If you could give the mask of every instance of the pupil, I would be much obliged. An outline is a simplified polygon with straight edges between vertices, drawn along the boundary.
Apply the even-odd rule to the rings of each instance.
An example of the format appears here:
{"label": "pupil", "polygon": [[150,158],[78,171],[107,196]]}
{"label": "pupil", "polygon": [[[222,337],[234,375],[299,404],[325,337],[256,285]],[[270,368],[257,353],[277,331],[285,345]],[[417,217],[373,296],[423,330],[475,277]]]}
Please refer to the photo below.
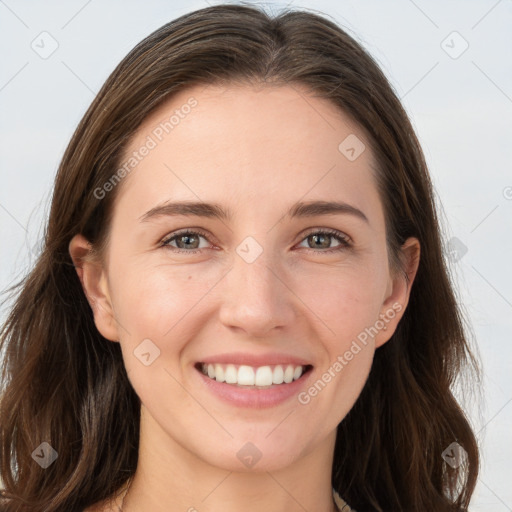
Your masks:
{"label": "pupil", "polygon": [[[185,246],[190,247],[192,246],[188,243],[191,239],[198,238],[193,235],[192,236],[184,235],[177,240],[180,240],[180,243],[184,241],[185,239]],[[196,248],[195,245],[194,248]]]}
{"label": "pupil", "polygon": [[323,245],[320,241],[320,246],[323,248],[328,247],[329,243],[328,242],[328,238],[330,237],[323,235],[312,235],[312,237],[315,241],[315,243],[317,243],[319,239],[323,239],[324,242]]}
{"label": "pupil", "polygon": [[[328,239],[331,237],[323,235],[311,235],[311,237],[314,241],[314,243],[323,248],[329,247]],[[181,242],[178,245],[184,244],[184,246],[191,247],[192,245],[196,248],[195,244],[190,244],[190,240],[198,238],[193,235],[192,236],[184,235],[177,239]]]}

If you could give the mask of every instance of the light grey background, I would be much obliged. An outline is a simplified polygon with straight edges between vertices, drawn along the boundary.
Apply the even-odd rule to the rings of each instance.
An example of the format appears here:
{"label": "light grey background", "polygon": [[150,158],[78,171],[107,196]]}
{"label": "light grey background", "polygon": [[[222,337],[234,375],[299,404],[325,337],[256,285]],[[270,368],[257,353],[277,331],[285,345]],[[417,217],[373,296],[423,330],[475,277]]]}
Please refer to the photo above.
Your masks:
{"label": "light grey background", "polygon": [[[482,448],[482,469],[471,512],[500,512],[512,510],[511,432],[512,276],[509,270],[512,251],[512,143],[512,0],[432,1],[294,1],[290,5],[317,10],[332,17],[363,43],[383,67],[406,107],[421,140],[444,215],[445,241],[453,255],[453,272],[457,281],[460,300],[473,327],[484,370],[484,402],[480,405],[470,396],[463,404],[469,411]],[[220,2],[147,0],[143,1],[51,0],[45,2],[0,0],[0,173],[0,212],[1,234],[0,257],[0,289],[4,289],[27,269],[37,253],[38,241],[48,209],[54,175],[73,130],[109,73],[134,45],[158,27],[183,13]],[[287,4],[275,2],[265,4],[271,13]],[[49,56],[53,44],[58,48]]]}

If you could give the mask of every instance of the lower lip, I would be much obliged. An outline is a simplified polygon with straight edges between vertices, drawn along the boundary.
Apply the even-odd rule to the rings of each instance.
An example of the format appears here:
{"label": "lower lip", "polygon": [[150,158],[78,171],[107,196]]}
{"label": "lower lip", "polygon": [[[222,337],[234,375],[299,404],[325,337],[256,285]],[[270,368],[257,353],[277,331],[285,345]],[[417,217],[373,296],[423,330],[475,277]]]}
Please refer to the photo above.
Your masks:
{"label": "lower lip", "polygon": [[229,384],[219,382],[207,376],[195,367],[194,370],[199,376],[209,390],[222,400],[238,407],[265,408],[276,406],[288,400],[292,397],[297,395],[309,379],[312,372],[312,367],[298,379],[288,384],[278,384],[266,389],[258,389],[249,386],[245,387]]}

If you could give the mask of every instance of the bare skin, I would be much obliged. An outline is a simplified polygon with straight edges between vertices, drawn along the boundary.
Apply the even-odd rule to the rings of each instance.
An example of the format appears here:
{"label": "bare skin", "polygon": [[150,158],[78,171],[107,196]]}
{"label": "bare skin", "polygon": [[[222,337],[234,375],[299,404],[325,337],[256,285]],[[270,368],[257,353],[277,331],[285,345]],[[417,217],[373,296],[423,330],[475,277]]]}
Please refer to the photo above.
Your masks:
{"label": "bare skin", "polygon": [[[330,481],[336,428],[355,403],[368,376],[375,351],[390,339],[408,303],[410,287],[402,275],[390,273],[386,244],[384,215],[374,178],[375,162],[364,132],[326,100],[312,97],[297,87],[231,86],[194,87],[181,91],[145,120],[126,152],[126,157],[143,146],[155,128],[192,97],[198,102],[118,186],[109,245],[104,262],[84,261],[91,247],[81,235],[74,236],[69,249],[94,313],[97,328],[106,339],[120,343],[129,379],[142,402],[139,463],[123,507],[123,512],[218,512],[281,512],[334,511]],[[282,403],[266,408],[234,406],[208,389],[195,365],[206,357],[233,352],[257,355],[278,352],[302,358],[313,366],[301,391]],[[166,201],[196,201],[218,204],[231,213],[232,218],[158,215],[141,221],[142,215]],[[335,201],[347,203],[365,214],[335,213],[289,218],[287,211],[298,202]],[[411,285],[417,272],[420,250],[418,241],[411,237],[401,249]],[[161,351],[158,357],[147,367],[133,352],[147,338]],[[337,147],[351,134],[367,146],[353,162]],[[237,454],[248,442],[256,447],[262,457],[251,467],[243,465]],[[354,339],[384,317],[386,323],[354,353]],[[331,379],[319,392],[307,391],[331,368]],[[236,249],[240,246],[254,253],[259,246],[262,251],[250,264]],[[317,235],[324,229],[335,230],[351,243],[346,247],[334,235]],[[118,511],[104,502],[89,508],[88,512]],[[205,233],[188,237],[184,242],[183,232],[188,229]],[[332,370],[339,356],[344,357],[341,371]],[[169,239],[180,229],[181,238]]]}

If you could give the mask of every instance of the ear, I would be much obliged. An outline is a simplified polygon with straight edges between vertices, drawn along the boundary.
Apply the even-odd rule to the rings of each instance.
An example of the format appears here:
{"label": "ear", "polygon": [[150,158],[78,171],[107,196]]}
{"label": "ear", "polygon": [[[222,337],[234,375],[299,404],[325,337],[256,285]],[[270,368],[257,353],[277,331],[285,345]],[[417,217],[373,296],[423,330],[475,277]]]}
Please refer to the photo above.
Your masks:
{"label": "ear", "polygon": [[99,332],[107,339],[114,341],[119,341],[117,324],[110,296],[108,285],[107,274],[101,263],[92,254],[92,246],[85,237],[79,234],[73,237],[69,244],[68,250],[76,270],[83,289],[87,299],[93,311],[95,324]]}
{"label": "ear", "polygon": [[380,314],[381,326],[378,333],[375,337],[375,348],[378,348],[388,341],[396,330],[398,324],[404,313],[408,304],[411,290],[418,269],[420,258],[420,244],[417,238],[410,237],[402,246],[400,257],[404,265],[405,276],[402,272],[398,272],[394,275],[390,275],[385,299],[382,305]]}

